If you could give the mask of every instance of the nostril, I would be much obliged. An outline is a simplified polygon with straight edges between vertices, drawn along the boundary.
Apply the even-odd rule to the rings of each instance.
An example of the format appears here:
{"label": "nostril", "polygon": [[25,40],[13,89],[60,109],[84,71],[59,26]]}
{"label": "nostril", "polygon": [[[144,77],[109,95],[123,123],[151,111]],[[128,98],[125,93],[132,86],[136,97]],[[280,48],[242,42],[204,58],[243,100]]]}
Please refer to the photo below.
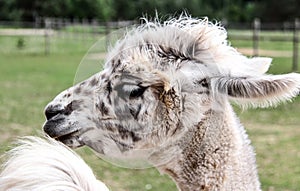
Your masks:
{"label": "nostril", "polygon": [[73,102],[72,102],[68,104],[65,108],[63,112],[65,115],[70,115],[73,111],[74,110],[73,106]]}
{"label": "nostril", "polygon": [[58,106],[48,106],[45,110],[45,115],[47,120],[49,120],[55,116],[59,114],[64,113],[64,109],[60,109],[62,108]]}
{"label": "nostril", "polygon": [[70,115],[73,111],[74,110],[73,106],[73,102],[72,102],[67,105],[68,106],[63,107],[62,105],[49,105],[45,110],[45,115],[47,120],[49,120],[53,118],[55,116],[59,114],[68,115]]}

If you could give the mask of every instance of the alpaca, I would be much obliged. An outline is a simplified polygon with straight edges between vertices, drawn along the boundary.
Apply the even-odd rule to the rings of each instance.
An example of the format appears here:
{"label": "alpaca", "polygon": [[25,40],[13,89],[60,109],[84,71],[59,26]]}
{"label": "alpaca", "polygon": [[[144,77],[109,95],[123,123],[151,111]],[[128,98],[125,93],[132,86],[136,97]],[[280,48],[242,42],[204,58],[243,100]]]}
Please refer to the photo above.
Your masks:
{"label": "alpaca", "polygon": [[101,182],[96,179],[92,171],[82,159],[71,150],[62,144],[50,138],[44,139],[36,137],[26,137],[19,140],[19,146],[15,147],[9,152],[7,162],[2,167],[2,172],[0,172],[0,191],[22,191],[26,190],[35,191],[95,191],[108,191],[108,188]]}
{"label": "alpaca", "polygon": [[196,19],[189,16],[183,16],[162,22],[145,20],[144,24],[128,32],[109,52],[103,70],[84,81],[60,93],[45,108],[46,121],[43,128],[48,135],[73,148],[86,145],[107,158],[125,159],[139,157],[149,162],[161,172],[170,175],[175,182],[179,190],[185,191],[206,190],[216,191],[241,190],[256,191],[261,189],[256,167],[255,154],[244,128],[240,123],[229,102],[234,102],[244,107],[266,107],[275,106],[279,103],[297,96],[300,89],[300,75],[295,73],[280,75],[265,75],[271,63],[271,58],[248,58],[242,55],[228,44],[226,30],[217,24],[213,24],[206,19]]}

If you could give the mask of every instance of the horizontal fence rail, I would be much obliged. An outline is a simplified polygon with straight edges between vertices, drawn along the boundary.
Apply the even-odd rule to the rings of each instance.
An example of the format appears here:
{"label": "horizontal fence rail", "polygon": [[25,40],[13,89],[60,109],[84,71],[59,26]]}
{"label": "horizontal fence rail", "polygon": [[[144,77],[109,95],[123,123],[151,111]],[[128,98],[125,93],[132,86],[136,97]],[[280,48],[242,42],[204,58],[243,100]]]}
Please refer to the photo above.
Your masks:
{"label": "horizontal fence rail", "polygon": [[[52,52],[64,50],[62,41],[70,41],[79,42],[84,50],[84,44],[86,44],[88,50],[88,45],[96,41],[100,38],[104,38],[103,43],[105,47],[107,47],[118,39],[118,37],[122,37],[125,30],[118,30],[121,29],[130,28],[130,27],[139,23],[136,21],[100,22],[95,19],[82,19],[50,18],[36,18],[36,22],[12,22],[0,21],[0,36],[9,36],[16,39],[16,46],[19,50],[26,46],[32,46],[28,48],[30,53],[42,53],[48,55]],[[280,42],[288,42],[292,43],[293,50],[291,51],[292,63],[291,70],[296,71],[298,70],[299,58],[299,37],[300,23],[298,18],[294,22],[274,23],[261,23],[259,19],[255,19],[252,23],[238,23],[222,22],[225,28],[229,30],[228,36],[230,41],[232,40],[239,41],[252,41],[252,53],[247,55],[253,56],[257,56],[261,55],[260,44],[267,41]],[[26,38],[30,39],[27,43],[34,41],[36,42],[30,45],[26,45]],[[281,31],[272,33],[264,31]],[[3,48],[2,51],[9,51],[8,49]],[[11,52],[15,49],[11,48]]]}
{"label": "horizontal fence rail", "polygon": [[[252,33],[245,34],[241,34],[237,33],[229,34],[229,39],[240,40],[247,40],[252,41],[252,56],[258,56],[260,55],[259,50],[259,42],[263,41],[284,42],[291,42],[293,43],[292,64],[292,71],[298,71],[299,57],[299,38],[300,22],[298,18],[297,17],[293,23],[284,22],[282,26],[281,24],[277,24],[277,25],[273,23],[272,24],[264,23],[262,24],[259,19],[255,19],[251,25],[252,29]],[[274,30],[278,31],[279,29],[283,30],[283,33],[279,34],[271,34],[270,36],[270,33],[265,34],[261,32],[263,27],[264,31],[267,31]],[[238,25],[235,25],[235,28],[239,29]],[[248,27],[250,26],[248,23]],[[226,27],[230,27],[230,25]],[[243,29],[245,29],[244,26]]]}

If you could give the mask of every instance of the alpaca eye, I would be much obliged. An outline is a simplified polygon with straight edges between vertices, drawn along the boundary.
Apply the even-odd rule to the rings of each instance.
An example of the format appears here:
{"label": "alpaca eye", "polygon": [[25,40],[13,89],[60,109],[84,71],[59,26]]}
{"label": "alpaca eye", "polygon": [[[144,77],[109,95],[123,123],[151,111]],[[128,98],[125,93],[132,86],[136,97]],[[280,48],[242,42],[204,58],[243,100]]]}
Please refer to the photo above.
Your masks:
{"label": "alpaca eye", "polygon": [[130,93],[130,97],[128,98],[133,99],[134,99],[139,97],[143,95],[144,91],[148,88],[147,87],[143,87],[139,86],[137,88],[133,89]]}
{"label": "alpaca eye", "polygon": [[198,80],[198,84],[199,84],[203,87],[209,88],[207,87],[209,86],[206,78],[203,79],[199,81]]}

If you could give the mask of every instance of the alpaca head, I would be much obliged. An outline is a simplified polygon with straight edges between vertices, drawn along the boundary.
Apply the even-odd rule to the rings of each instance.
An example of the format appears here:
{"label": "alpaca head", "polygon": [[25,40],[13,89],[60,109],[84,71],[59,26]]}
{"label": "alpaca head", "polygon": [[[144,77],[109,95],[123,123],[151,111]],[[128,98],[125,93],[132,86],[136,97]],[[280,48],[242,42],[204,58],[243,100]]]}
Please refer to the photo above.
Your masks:
{"label": "alpaca head", "polygon": [[208,111],[215,110],[222,112],[223,103],[233,100],[242,105],[247,105],[265,107],[290,99],[299,93],[300,85],[300,79],[299,74],[292,74],[273,76],[264,74],[268,69],[271,59],[265,58],[246,58],[227,45],[226,38],[226,31],[218,25],[209,23],[206,19],[200,20],[187,17],[175,18],[162,24],[149,22],[142,26],[128,33],[125,38],[119,41],[109,54],[103,70],[86,80],[64,91],[48,104],[45,110],[47,120],[44,126],[44,130],[47,134],[60,140],[71,147],[78,147],[84,145],[88,145],[98,152],[108,156],[116,156],[125,155],[133,150],[154,149],[159,149],[182,136],[187,131],[202,120]]}

